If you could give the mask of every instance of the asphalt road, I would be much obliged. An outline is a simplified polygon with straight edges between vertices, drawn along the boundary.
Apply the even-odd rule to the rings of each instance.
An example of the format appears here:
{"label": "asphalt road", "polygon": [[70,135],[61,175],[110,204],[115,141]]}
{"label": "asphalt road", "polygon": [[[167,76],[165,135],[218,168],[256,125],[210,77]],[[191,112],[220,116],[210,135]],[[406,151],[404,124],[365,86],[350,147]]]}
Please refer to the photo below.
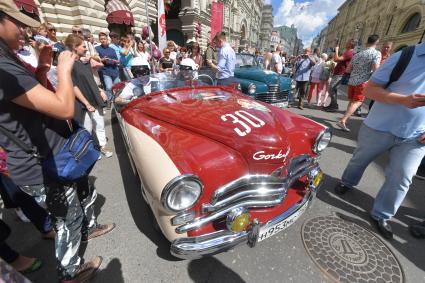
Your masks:
{"label": "asphalt road", "polygon": [[[313,206],[290,228],[259,244],[252,249],[244,245],[240,246],[229,252],[199,260],[179,260],[169,254],[169,243],[153,229],[147,208],[142,200],[139,182],[132,173],[116,120],[107,113],[107,131],[110,146],[115,152],[113,157],[99,161],[93,172],[99,196],[96,203],[99,223],[115,222],[118,226],[111,234],[92,241],[80,249],[86,260],[98,254],[104,257],[102,269],[92,282],[197,282],[233,282],[330,282],[308,256],[301,239],[301,229],[303,222],[314,217],[331,215],[337,212],[344,215],[361,226],[377,234],[376,229],[371,225],[368,215],[375,195],[383,182],[385,155],[369,167],[356,191],[341,198],[335,195],[332,189],[341,175],[356,146],[356,135],[363,119],[355,118],[349,122],[351,133],[345,133],[335,128],[332,143],[321,158],[321,166],[326,175],[324,184]],[[410,191],[393,222],[395,238],[392,242],[384,241],[400,262],[406,277],[406,282],[425,282],[425,242],[412,238],[407,231],[407,225],[417,222],[425,213],[424,200],[425,182],[415,179]],[[14,228],[10,244],[18,249],[22,254],[38,256],[44,260],[45,264],[41,270],[27,277],[33,281],[42,283],[57,282],[54,266],[54,242],[42,240],[38,232],[29,224],[18,222],[13,212],[5,211],[3,217]],[[318,121],[331,127],[335,126],[335,121],[343,113],[326,113],[313,108],[302,110],[292,108],[289,110]]]}

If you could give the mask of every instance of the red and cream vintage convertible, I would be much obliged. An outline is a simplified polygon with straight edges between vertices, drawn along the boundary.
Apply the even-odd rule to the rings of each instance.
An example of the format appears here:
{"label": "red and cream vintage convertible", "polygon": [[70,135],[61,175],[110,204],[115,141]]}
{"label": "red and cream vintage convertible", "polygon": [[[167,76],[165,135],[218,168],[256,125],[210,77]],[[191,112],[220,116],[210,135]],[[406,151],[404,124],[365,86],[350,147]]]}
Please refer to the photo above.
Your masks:
{"label": "red and cream vintage convertible", "polygon": [[238,91],[236,87],[215,86],[211,78],[205,79],[208,75],[191,76],[169,73],[162,73],[139,78],[125,84],[115,86],[117,116],[130,158],[141,180],[143,196],[149,205],[162,232],[171,243],[171,253],[180,258],[197,258],[227,250],[243,242],[252,246],[286,229],[305,212],[319,188],[323,174],[319,167],[318,161],[320,154],[328,145],[331,139],[330,129],[311,120],[273,106],[254,100]]}

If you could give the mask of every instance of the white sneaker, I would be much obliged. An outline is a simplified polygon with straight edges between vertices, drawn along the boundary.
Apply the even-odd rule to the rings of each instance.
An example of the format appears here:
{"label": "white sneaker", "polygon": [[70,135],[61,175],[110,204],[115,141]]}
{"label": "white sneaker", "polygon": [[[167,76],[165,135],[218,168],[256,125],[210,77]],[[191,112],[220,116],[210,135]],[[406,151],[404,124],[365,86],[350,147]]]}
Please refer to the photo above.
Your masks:
{"label": "white sneaker", "polygon": [[101,149],[101,153],[107,158],[111,157],[113,156],[113,152],[106,148],[107,147],[102,147]]}

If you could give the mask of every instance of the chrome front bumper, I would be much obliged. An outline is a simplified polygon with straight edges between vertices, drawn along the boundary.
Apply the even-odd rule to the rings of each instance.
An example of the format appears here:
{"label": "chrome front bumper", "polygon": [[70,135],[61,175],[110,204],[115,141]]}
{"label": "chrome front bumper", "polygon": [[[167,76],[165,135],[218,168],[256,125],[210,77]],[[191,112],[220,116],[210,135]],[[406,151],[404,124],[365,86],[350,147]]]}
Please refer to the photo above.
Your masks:
{"label": "chrome front bumper", "polygon": [[[200,236],[180,238],[173,241],[170,248],[171,254],[179,258],[186,259],[194,259],[214,254],[228,250],[241,243],[247,243],[250,247],[254,247],[258,241],[260,225],[257,220],[254,220],[250,230],[237,233],[223,230]],[[277,224],[294,214],[305,205],[310,205],[315,195],[317,188],[309,190],[303,199],[298,203],[294,205],[282,214],[276,217],[261,226]]]}

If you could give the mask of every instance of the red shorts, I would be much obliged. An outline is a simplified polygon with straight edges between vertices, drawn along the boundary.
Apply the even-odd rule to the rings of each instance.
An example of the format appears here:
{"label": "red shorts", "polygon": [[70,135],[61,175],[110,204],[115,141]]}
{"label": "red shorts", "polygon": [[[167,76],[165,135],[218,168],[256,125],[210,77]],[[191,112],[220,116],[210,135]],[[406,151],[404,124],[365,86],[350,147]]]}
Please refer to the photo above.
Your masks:
{"label": "red shorts", "polygon": [[362,102],[365,100],[364,91],[366,84],[366,82],[355,86],[348,85],[348,97],[349,101],[354,102],[358,101]]}

